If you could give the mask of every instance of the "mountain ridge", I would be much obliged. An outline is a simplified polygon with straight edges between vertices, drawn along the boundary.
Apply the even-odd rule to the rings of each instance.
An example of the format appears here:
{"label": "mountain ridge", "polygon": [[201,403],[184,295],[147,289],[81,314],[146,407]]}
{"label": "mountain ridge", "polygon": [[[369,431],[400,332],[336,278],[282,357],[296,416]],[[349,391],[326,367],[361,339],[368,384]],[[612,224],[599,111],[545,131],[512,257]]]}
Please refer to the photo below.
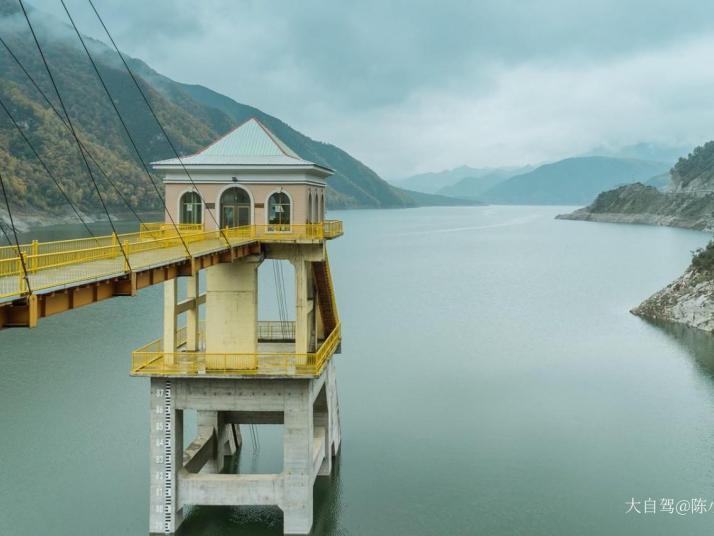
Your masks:
{"label": "mountain ridge", "polygon": [[[406,208],[430,203],[422,197],[418,204],[409,193],[390,185],[366,165],[334,145],[313,140],[277,118],[204,87],[176,82],[156,71],[140,59],[126,57],[179,154],[193,154],[250,117],[259,118],[302,157],[335,170],[335,174],[327,180],[328,208]],[[103,199],[115,216],[129,213],[122,197],[139,213],[161,211],[162,205],[131,146],[83,50],[68,25],[30,6],[30,17],[79,137],[107,173],[108,179],[92,164]],[[101,217],[100,201],[90,182],[73,139],[65,126],[5,50],[0,47],[0,96],[78,209],[90,220]],[[0,112],[0,168],[6,181],[10,200],[20,225],[39,224],[76,220],[61,194],[7,118]],[[119,110],[139,149],[141,160],[145,163],[175,156],[154,121],[115,52],[101,41],[87,37],[87,44]],[[24,19],[18,16],[18,5],[8,0],[0,0],[0,25],[4,39],[56,108],[60,107]],[[0,208],[0,218],[8,219],[5,211]]]}
{"label": "mountain ridge", "polygon": [[714,141],[710,141],[701,146],[697,146],[685,157],[681,157],[671,169],[669,175],[670,179],[666,191],[660,191],[651,186],[636,183],[601,192],[592,203],[571,213],[557,216],[562,219],[622,223],[652,224],[703,230],[714,230]]}
{"label": "mountain ridge", "polygon": [[588,202],[604,189],[641,180],[646,180],[668,169],[669,164],[644,160],[598,156],[573,157],[542,165],[531,171],[511,177],[482,194],[481,198],[484,202],[507,204],[543,204],[547,205],[570,204],[583,204]]}

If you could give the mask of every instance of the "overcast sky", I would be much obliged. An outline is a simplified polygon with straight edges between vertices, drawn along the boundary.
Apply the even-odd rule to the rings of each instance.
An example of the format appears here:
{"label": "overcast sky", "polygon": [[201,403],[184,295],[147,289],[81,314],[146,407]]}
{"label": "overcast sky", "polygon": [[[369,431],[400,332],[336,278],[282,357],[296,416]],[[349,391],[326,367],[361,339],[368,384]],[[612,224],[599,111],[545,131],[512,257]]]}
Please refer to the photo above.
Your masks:
{"label": "overcast sky", "polygon": [[[492,166],[536,163],[586,152],[597,146],[622,146],[645,141],[677,145],[697,144],[714,137],[714,4],[708,1],[609,0],[532,2],[501,0],[449,1],[319,0],[94,0],[122,49],[175,80],[201,84],[276,116],[311,137],[340,146],[387,178],[460,166]],[[85,0],[66,0],[84,33],[100,36]],[[31,4],[63,17],[59,0],[35,0]]]}

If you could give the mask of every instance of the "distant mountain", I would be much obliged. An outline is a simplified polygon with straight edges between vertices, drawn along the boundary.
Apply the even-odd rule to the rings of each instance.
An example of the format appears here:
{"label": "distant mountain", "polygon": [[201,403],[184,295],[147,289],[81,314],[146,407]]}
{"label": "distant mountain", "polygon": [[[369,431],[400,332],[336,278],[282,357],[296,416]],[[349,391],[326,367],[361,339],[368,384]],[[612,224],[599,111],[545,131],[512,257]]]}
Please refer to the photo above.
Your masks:
{"label": "distant mountain", "polygon": [[479,199],[483,194],[499,184],[516,175],[525,173],[532,170],[533,166],[525,166],[523,167],[515,167],[488,169],[484,169],[482,174],[477,174],[466,176],[454,184],[441,188],[437,193],[448,196],[472,199]]}
{"label": "distant mountain", "polygon": [[420,192],[407,190],[401,190],[403,191],[420,206],[472,206],[483,205],[484,203],[474,199],[460,198],[436,194],[428,194]]}
{"label": "distant mountain", "polygon": [[465,165],[456,168],[437,172],[429,172],[415,175],[400,179],[390,180],[391,184],[408,190],[426,193],[440,193],[444,195],[451,195],[444,191],[451,186],[466,178],[479,178],[494,174],[500,173],[502,169],[519,169],[517,168],[473,168]]}
{"label": "distant mountain", "polygon": [[648,179],[667,170],[670,164],[665,163],[631,159],[591,156],[570,158],[541,166],[529,172],[512,177],[483,193],[481,198],[484,202],[507,204],[581,204],[588,203],[600,192],[620,185]]}
{"label": "distant mountain", "polygon": [[[697,147],[685,158],[680,158],[671,171],[669,185],[666,191],[661,191],[651,185],[633,184],[602,192],[591,204],[572,213],[557,216],[561,219],[662,225],[703,230],[714,230],[714,140]],[[649,181],[650,184],[659,177],[655,177]]]}
{"label": "distant mountain", "polygon": [[[413,196],[385,182],[369,167],[334,145],[313,140],[274,117],[201,86],[186,85],[162,76],[139,59],[129,59],[158,115],[181,154],[190,154],[212,142],[251,116],[258,117],[302,157],[336,170],[328,182],[328,208],[372,207],[376,208],[417,206]],[[63,22],[30,6],[30,16],[79,136],[116,184],[123,197],[138,211],[155,211],[161,208],[160,201],[139,163],[73,31]],[[79,153],[70,134],[4,49],[0,48],[0,95],[76,205],[89,216],[101,214],[99,201],[83,168]],[[0,113],[0,164],[9,189],[9,195],[21,221],[38,223],[70,219],[71,210],[56,187],[4,115]],[[87,38],[88,46],[146,162],[172,157],[171,151],[113,50],[100,41]],[[18,5],[14,0],[0,0],[0,34],[57,107],[58,102]],[[99,188],[113,213],[127,213],[119,195],[99,173]]]}

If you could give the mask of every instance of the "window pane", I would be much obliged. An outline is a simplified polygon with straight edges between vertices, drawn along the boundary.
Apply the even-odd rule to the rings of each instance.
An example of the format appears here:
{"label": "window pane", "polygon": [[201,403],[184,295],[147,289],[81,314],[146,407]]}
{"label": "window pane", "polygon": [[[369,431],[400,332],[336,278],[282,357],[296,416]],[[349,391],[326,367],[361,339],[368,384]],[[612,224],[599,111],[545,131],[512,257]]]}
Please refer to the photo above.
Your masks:
{"label": "window pane", "polygon": [[202,205],[200,196],[195,192],[186,192],[181,198],[180,223],[193,224],[198,224],[202,223]]}
{"label": "window pane", "polygon": [[284,192],[279,192],[274,194],[269,198],[268,211],[269,224],[290,224],[291,216],[290,212],[291,210],[290,198]]}

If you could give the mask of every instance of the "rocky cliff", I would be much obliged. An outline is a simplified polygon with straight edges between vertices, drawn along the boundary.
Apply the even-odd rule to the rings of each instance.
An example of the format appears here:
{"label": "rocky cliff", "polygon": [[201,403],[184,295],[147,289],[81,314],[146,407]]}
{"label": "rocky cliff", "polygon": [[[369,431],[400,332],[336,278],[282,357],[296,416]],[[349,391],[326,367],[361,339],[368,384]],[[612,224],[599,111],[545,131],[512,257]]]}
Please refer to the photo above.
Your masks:
{"label": "rocky cliff", "polygon": [[671,322],[687,325],[708,332],[714,332],[714,242],[710,242],[707,246],[695,252],[691,265],[682,276],[646,300],[630,312],[649,320]]}
{"label": "rocky cliff", "polygon": [[590,205],[572,213],[557,216],[561,219],[624,223],[653,224],[704,230],[714,230],[714,140],[697,147],[685,158],[680,158],[670,172],[669,184],[665,191],[640,183],[630,184],[600,193]]}
{"label": "rocky cliff", "polygon": [[557,215],[558,219],[578,220],[603,222],[660,225],[710,231],[714,229],[714,193],[679,191],[663,192],[654,187],[638,183],[627,185],[599,194],[593,203],[586,207],[567,214]]}
{"label": "rocky cliff", "polygon": [[633,314],[651,320],[672,322],[687,325],[710,333],[714,332],[714,277],[709,273],[694,268],[690,268],[679,278],[632,310]]}

